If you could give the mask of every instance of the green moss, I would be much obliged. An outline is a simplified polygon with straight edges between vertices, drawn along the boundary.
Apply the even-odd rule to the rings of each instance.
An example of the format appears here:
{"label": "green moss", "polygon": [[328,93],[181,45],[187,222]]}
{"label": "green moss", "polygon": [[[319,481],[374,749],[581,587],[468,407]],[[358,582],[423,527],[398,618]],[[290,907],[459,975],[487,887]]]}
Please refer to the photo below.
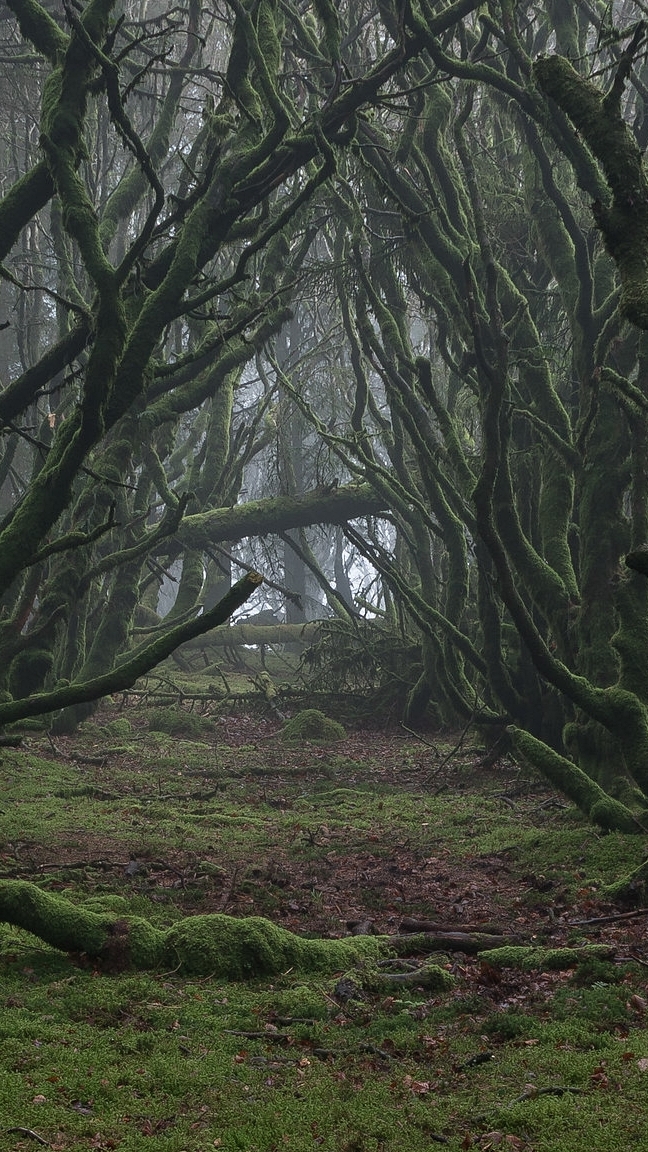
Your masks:
{"label": "green moss", "polygon": [[65,899],[22,881],[7,881],[0,884],[0,918],[33,933],[54,947],[67,951],[82,952],[93,957],[112,970],[129,968],[154,969],[163,964],[189,972],[235,980],[276,974],[291,968],[307,971],[332,971],[347,967],[359,960],[375,960],[386,951],[387,941],[378,937],[357,937],[340,940],[311,940],[303,939],[261,917],[241,919],[219,914],[188,917],[163,932],[141,917],[116,915],[73,905]]}
{"label": "green moss", "polygon": [[26,719],[7,726],[9,731],[18,732],[41,732],[48,727],[48,723],[47,718],[35,719]]}
{"label": "green moss", "polygon": [[47,892],[28,882],[16,881],[6,881],[0,884],[0,919],[34,933],[53,946],[68,951],[84,951],[96,955],[100,953],[108,934],[106,917],[98,913],[78,908],[56,895]]}
{"label": "green moss", "polygon": [[286,991],[271,994],[271,1003],[273,1011],[282,1016],[297,1018],[326,1019],[331,1010],[330,1002],[323,993],[310,986],[299,984]]}
{"label": "green moss", "polygon": [[210,720],[195,713],[188,713],[178,708],[161,708],[152,711],[149,715],[149,730],[173,736],[181,735],[195,737],[213,734],[214,730],[213,724]]}
{"label": "green moss", "polygon": [[42,687],[46,676],[52,668],[53,658],[51,651],[44,648],[27,648],[18,654],[11,663],[8,679],[8,688],[14,699],[21,699],[39,691]]}
{"label": "green moss", "polygon": [[541,741],[520,729],[511,727],[509,731],[516,749],[557,788],[572,800],[591,821],[607,831],[613,830],[631,833],[641,830],[633,814],[627,807],[611,797],[577,765],[560,755]]}
{"label": "green moss", "polygon": [[407,989],[411,993],[420,989],[433,993],[448,991],[456,985],[456,978],[444,968],[437,964],[430,963],[412,972],[395,974],[379,972],[367,979],[363,979],[363,985],[373,991],[399,991],[403,992]]}
{"label": "green moss", "polygon": [[346,739],[346,732],[342,725],[328,718],[320,711],[316,709],[307,709],[298,713],[285,724],[282,730],[282,739],[288,742],[304,740],[321,743],[327,743]]}
{"label": "green moss", "polygon": [[645,272],[648,247],[648,217],[646,211],[646,178],[641,151],[630,128],[621,115],[620,100],[622,87],[615,83],[607,94],[579,74],[567,60],[559,56],[540,58],[534,65],[534,75],[541,88],[565,111],[603,168],[613,199],[609,206],[596,201],[593,208],[596,222],[604,237],[605,243],[619,270],[622,286],[620,310],[625,317],[640,328],[648,329],[648,295]]}
{"label": "green moss", "polygon": [[599,890],[599,895],[605,900],[627,904],[631,906],[644,905],[648,886],[648,861],[644,861],[641,865],[629,874],[613,883],[606,886]]}
{"label": "green moss", "polygon": [[342,940],[305,940],[261,917],[251,917],[241,920],[217,914],[187,918],[173,926],[167,934],[166,941],[169,959],[180,964],[185,971],[207,973],[233,980],[276,974],[290,968],[305,971],[333,971],[347,966],[360,959],[377,958],[386,946],[379,938],[359,937]]}
{"label": "green moss", "polygon": [[590,959],[586,959],[579,963],[571,978],[571,985],[582,987],[590,987],[597,984],[618,984],[622,982],[624,974],[624,970],[607,961],[594,957]]}
{"label": "green moss", "polygon": [[101,731],[106,734],[118,737],[124,737],[132,734],[132,723],[125,717],[117,717],[103,725]]}
{"label": "green moss", "polygon": [[614,949],[605,945],[587,945],[580,948],[559,948],[549,949],[527,946],[508,946],[479,952],[480,959],[495,967],[515,967],[523,971],[546,970],[562,970],[574,967],[588,959],[607,959],[613,954]]}
{"label": "green moss", "polygon": [[105,912],[127,912],[129,907],[129,901],[124,897],[110,893],[100,895],[96,895],[85,901],[85,906],[88,910],[100,913]]}
{"label": "green moss", "polygon": [[514,1011],[496,1012],[480,1023],[480,1032],[500,1042],[509,1041],[524,1037],[535,1036],[538,1031],[538,1025],[526,1014]]}

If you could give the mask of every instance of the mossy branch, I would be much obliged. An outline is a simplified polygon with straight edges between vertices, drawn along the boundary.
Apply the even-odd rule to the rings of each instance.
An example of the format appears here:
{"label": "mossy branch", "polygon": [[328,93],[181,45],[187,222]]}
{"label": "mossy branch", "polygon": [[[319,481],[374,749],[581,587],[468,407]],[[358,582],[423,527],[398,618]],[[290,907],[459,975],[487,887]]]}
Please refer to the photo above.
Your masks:
{"label": "mossy branch", "polygon": [[47,163],[43,160],[37,164],[28,172],[14,183],[0,202],[0,260],[4,260],[13,247],[21,232],[28,223],[49,201],[55,193],[55,186]]}
{"label": "mossy branch", "polygon": [[646,829],[627,807],[611,797],[593,780],[574,763],[568,760],[528,733],[512,726],[509,731],[517,751],[560,791],[576,804],[591,822],[608,831],[620,831],[626,833],[645,833]]}
{"label": "mossy branch", "polygon": [[13,420],[35,401],[38,392],[48,384],[57,374],[65,369],[85,347],[91,331],[89,320],[81,320],[69,332],[47,350],[38,362],[5,387],[0,394],[0,422],[7,424]]}
{"label": "mossy branch", "polygon": [[129,969],[144,970],[167,967],[223,979],[241,980],[276,974],[294,969],[302,971],[333,971],[346,968],[359,960],[374,961],[389,951],[389,938],[359,936],[340,940],[306,940],[260,917],[240,919],[220,914],[193,916],[179,921],[166,930],[158,929],[144,918],[97,911],[71,903],[63,897],[46,891],[26,881],[5,881],[0,883],[0,919],[30,932],[55,948],[68,952],[85,954],[110,971]]}
{"label": "mossy branch", "polygon": [[204,634],[225,622],[256,590],[262,582],[262,575],[252,571],[238,581],[214,608],[189,622],[177,626],[148,645],[133,658],[112,671],[85,683],[75,683],[21,700],[0,704],[0,724],[5,724],[28,717],[45,714],[73,705],[94,701],[112,693],[130,688],[140,676],[144,675],[168,656],[183,642]]}
{"label": "mossy branch", "polygon": [[329,492],[318,489],[298,497],[277,497],[247,502],[229,509],[216,509],[186,516],[178,531],[178,538],[183,545],[196,548],[209,547],[217,542],[237,540],[245,536],[266,535],[318,523],[342,524],[359,516],[376,515],[385,510],[387,503],[369,484],[342,485]]}
{"label": "mossy branch", "polygon": [[115,506],[113,502],[109,511],[108,519],[90,532],[72,531],[41,548],[32,558],[30,566],[42,562],[50,556],[85,546],[93,543],[115,527]]}
{"label": "mossy branch", "polygon": [[627,567],[643,575],[648,577],[648,543],[628,553],[625,558],[625,563]]}
{"label": "mossy branch", "polygon": [[129,564],[151,552],[154,547],[164,539],[176,534],[187,506],[191,498],[191,494],[183,494],[173,506],[169,507],[159,524],[134,545],[109,554],[101,559],[84,577],[80,587],[81,595],[95,578],[124,564]]}
{"label": "mossy branch", "polygon": [[627,78],[627,69],[620,68],[610,92],[606,95],[587,79],[579,74],[567,60],[559,56],[541,58],[534,66],[534,75],[540,87],[566,113],[600,164],[612,194],[612,205],[605,205],[598,201],[592,206],[595,220],[603,235],[607,248],[617,265],[622,286],[620,308],[625,317],[640,328],[648,329],[648,186],[642,153],[630,127],[623,118],[620,105],[621,91]]}
{"label": "mossy branch", "polygon": [[68,47],[69,39],[46,9],[34,0],[7,0],[8,7],[13,11],[17,18],[21,34],[33,44],[35,48],[47,58],[51,64],[56,65]]}
{"label": "mossy branch", "polygon": [[[126,112],[119,87],[119,68],[93,41],[87,33],[82,22],[68,9],[68,20],[90,55],[94,57],[103,74],[106,90],[108,105],[111,117],[124,143],[133,153],[153,192],[154,201],[148,212],[145,222],[119,269],[119,278],[123,281],[139,256],[145,249],[149,241],[156,221],[165,202],[165,193],[147,150],[134,128]],[[101,247],[101,232],[97,224],[97,239]]]}

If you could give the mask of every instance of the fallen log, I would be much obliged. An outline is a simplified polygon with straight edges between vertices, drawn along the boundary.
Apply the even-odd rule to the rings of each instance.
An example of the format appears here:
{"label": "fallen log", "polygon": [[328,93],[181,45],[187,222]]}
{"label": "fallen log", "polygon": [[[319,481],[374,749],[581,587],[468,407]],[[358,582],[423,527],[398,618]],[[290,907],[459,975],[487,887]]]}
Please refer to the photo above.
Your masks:
{"label": "fallen log", "polygon": [[400,921],[399,930],[401,934],[428,932],[452,933],[483,934],[498,936],[503,936],[507,935],[500,926],[492,923],[470,924],[450,924],[423,919],[409,917],[405,917]]}
{"label": "fallen log", "polygon": [[219,648],[246,645],[253,646],[302,643],[313,643],[321,624],[321,620],[302,624],[273,624],[265,625],[249,624],[243,621],[214,631],[207,635],[190,640],[178,650],[182,653],[213,648]]}
{"label": "fallen log", "polygon": [[29,931],[46,943],[65,952],[85,955],[107,970],[171,968],[185,972],[234,980],[242,980],[284,972],[289,969],[324,972],[345,969],[359,961],[374,962],[389,949],[390,938],[365,937],[325,940],[304,939],[262,917],[237,918],[221,914],[194,915],[178,921],[167,929],[159,929],[144,918],[76,905],[27,881],[0,881],[0,920]]}
{"label": "fallen log", "polygon": [[497,949],[512,945],[519,937],[478,933],[440,931],[438,932],[423,932],[392,936],[387,939],[398,956],[420,955],[436,951],[458,951],[474,954],[490,949]]}
{"label": "fallen log", "polygon": [[573,948],[565,947],[510,946],[491,949],[479,953],[479,959],[496,968],[512,967],[527,972],[541,970],[565,970],[594,959],[612,961],[616,954],[616,948],[612,945],[592,944]]}

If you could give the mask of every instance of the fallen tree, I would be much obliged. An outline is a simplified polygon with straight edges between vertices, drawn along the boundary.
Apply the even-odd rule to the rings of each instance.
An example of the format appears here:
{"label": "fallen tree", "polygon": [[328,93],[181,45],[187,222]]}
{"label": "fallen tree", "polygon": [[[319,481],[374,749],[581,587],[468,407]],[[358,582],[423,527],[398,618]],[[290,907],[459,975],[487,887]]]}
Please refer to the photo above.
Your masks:
{"label": "fallen tree", "polygon": [[[506,943],[506,937],[457,933],[419,933],[408,936],[353,936],[342,939],[324,940],[304,939],[260,916],[241,919],[218,913],[190,916],[163,930],[141,917],[76,905],[29,882],[9,879],[0,883],[0,920],[26,930],[53,947],[73,954],[83,954],[108,970],[171,968],[229,979],[245,979],[276,974],[291,968],[304,971],[333,971],[346,968],[360,961],[371,963],[386,955],[409,956],[444,949],[474,952]],[[447,986],[450,976],[440,968],[435,978],[437,986]]]}
{"label": "fallen tree", "polygon": [[67,952],[84,954],[108,970],[169,968],[230,979],[243,979],[276,974],[289,968],[329,971],[347,967],[357,961],[376,959],[385,949],[384,937],[353,937],[341,940],[311,940],[303,939],[261,917],[239,919],[222,914],[190,916],[165,930],[157,928],[144,918],[78,906],[27,881],[6,881],[0,884],[0,919],[30,932],[52,946]]}
{"label": "fallen tree", "polygon": [[311,642],[316,635],[321,622],[313,621],[304,625],[296,624],[287,624],[257,625],[244,622],[231,624],[230,626],[192,640],[182,646],[181,652],[186,653],[211,647],[223,648],[238,645],[260,646],[304,642]]}

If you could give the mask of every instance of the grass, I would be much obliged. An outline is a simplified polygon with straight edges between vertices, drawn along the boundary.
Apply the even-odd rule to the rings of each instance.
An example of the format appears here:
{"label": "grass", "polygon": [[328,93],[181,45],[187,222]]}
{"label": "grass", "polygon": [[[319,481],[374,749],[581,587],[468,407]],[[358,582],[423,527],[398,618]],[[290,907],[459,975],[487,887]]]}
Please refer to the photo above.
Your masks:
{"label": "grass", "polygon": [[588,929],[570,922],[610,910],[597,907],[596,886],[612,881],[642,861],[641,838],[597,835],[575,811],[546,806],[550,791],[506,763],[485,778],[474,773],[471,754],[456,754],[438,777],[426,749],[383,734],[352,733],[342,745],[285,747],[273,734],[276,725],[248,717],[220,718],[191,740],[149,730],[143,709],[125,726],[113,711],[53,748],[42,734],[30,732],[23,750],[2,749],[0,874],[33,881],[76,902],[146,917],[161,928],[197,911],[263,915],[303,935],[340,935],[347,920],[372,918],[381,932],[396,932],[402,914],[461,923],[494,921],[533,944],[617,943],[622,962],[587,961],[574,972],[497,972],[474,957],[453,953],[433,957],[456,976],[453,991],[433,996],[412,988],[376,993],[371,971],[357,970],[326,977],[287,971],[275,979],[241,984],[183,977],[177,971],[115,974],[55,951],[20,929],[0,925],[0,1151],[35,1148],[34,1133],[60,1152],[82,1149],[255,1152],[389,1152],[502,1147],[547,1152],[648,1148],[645,1096],[648,1075],[647,980],[641,920]]}

